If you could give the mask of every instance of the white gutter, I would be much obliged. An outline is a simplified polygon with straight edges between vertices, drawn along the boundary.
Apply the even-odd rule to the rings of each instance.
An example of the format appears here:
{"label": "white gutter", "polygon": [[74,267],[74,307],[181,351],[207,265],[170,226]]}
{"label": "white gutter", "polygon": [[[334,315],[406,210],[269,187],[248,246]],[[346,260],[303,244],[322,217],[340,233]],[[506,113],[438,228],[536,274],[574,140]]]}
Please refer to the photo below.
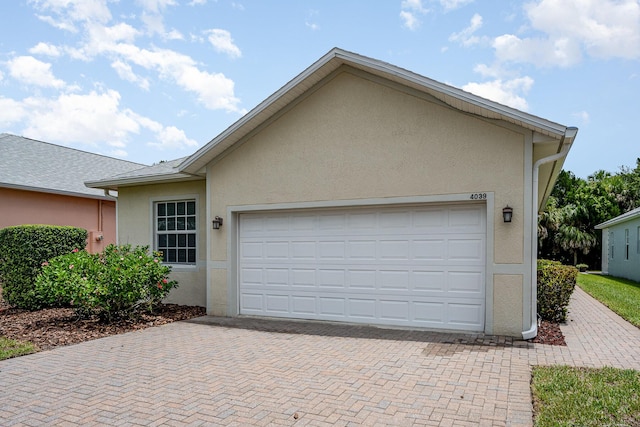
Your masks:
{"label": "white gutter", "polygon": [[[533,254],[537,260],[538,241],[537,236],[537,222],[539,213],[538,196],[539,168],[544,164],[552,162],[567,156],[578,130],[576,127],[568,127],[561,141],[562,147],[560,152],[550,156],[542,158],[536,161],[533,167],[532,198],[534,213],[533,217],[536,223],[532,224],[531,233],[532,256]],[[537,262],[532,262],[531,297],[531,315],[530,313],[531,324],[530,329],[522,332],[522,336],[524,340],[535,338],[537,334]],[[569,142],[566,142],[568,138]]]}

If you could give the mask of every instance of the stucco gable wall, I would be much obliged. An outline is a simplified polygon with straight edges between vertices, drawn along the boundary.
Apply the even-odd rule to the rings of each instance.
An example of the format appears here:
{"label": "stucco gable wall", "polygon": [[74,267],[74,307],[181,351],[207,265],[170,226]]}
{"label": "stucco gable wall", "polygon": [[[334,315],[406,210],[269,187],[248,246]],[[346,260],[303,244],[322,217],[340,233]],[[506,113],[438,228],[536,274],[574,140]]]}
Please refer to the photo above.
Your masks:
{"label": "stucco gable wall", "polygon": [[[211,196],[216,215],[222,214],[228,205],[260,204],[331,200],[482,192],[495,191],[496,219],[501,221],[501,209],[508,203],[516,211],[511,229],[496,228],[496,240],[505,243],[496,246],[495,261],[501,263],[523,263],[524,138],[521,134],[377,83],[360,78],[349,73],[342,73],[225,157],[209,167],[208,176],[213,184]],[[214,260],[226,260],[226,246],[217,238],[213,248]]]}
{"label": "stucco gable wall", "polygon": [[206,306],[206,240],[207,236],[206,219],[206,186],[205,181],[190,181],[183,183],[159,184],[128,187],[120,187],[118,201],[118,235],[120,244],[143,245],[153,248],[153,216],[152,207],[154,202],[187,199],[197,199],[197,264],[193,266],[173,266],[171,277],[179,282],[179,287],[171,292],[167,302],[188,305]]}

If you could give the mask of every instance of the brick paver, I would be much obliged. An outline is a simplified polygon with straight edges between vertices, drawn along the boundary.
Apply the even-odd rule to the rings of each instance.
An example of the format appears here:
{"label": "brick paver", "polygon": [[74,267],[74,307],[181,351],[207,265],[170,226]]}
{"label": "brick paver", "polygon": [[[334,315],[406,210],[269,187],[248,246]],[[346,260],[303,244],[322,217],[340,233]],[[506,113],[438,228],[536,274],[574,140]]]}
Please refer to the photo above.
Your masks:
{"label": "brick paver", "polygon": [[531,365],[540,364],[566,364],[584,366],[613,366],[638,369],[639,330],[628,324],[577,288],[570,306],[569,323],[562,327],[568,347],[540,345],[498,337],[384,329],[322,323],[205,317],[92,341],[0,362],[0,425],[40,425],[189,426],[230,425],[348,426],[352,425],[481,426],[531,426],[532,419],[530,388]]}

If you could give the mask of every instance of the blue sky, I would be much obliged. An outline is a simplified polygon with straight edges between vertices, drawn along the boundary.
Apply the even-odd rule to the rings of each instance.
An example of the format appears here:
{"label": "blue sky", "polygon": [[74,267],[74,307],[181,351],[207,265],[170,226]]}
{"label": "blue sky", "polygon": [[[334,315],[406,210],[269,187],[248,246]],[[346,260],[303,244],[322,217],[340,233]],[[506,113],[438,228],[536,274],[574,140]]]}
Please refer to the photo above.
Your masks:
{"label": "blue sky", "polygon": [[0,32],[0,131],[148,164],[190,155],[334,47],[381,60],[564,125],[580,127],[577,140],[564,166],[582,178],[600,169],[616,173],[621,165],[634,167],[640,148],[635,126],[640,119],[640,0],[536,0],[532,1],[446,0],[308,0],[304,1],[212,0],[16,0],[0,2],[0,15],[4,17]]}

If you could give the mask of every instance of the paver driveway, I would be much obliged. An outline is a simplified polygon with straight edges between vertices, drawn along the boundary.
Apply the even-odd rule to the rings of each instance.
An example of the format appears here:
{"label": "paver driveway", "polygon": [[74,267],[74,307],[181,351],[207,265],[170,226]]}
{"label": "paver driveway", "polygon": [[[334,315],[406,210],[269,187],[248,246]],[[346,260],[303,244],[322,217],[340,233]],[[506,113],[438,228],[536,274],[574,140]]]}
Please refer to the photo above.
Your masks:
{"label": "paver driveway", "polygon": [[568,342],[568,347],[536,345],[507,338],[376,329],[364,327],[248,319],[224,319],[207,317],[102,339],[0,362],[0,425],[429,425],[531,425],[532,410],[529,386],[531,365],[556,363],[595,366],[608,365],[640,369],[640,363],[632,357],[638,354],[639,330],[626,323],[577,288],[571,306],[570,322],[563,329]]}

